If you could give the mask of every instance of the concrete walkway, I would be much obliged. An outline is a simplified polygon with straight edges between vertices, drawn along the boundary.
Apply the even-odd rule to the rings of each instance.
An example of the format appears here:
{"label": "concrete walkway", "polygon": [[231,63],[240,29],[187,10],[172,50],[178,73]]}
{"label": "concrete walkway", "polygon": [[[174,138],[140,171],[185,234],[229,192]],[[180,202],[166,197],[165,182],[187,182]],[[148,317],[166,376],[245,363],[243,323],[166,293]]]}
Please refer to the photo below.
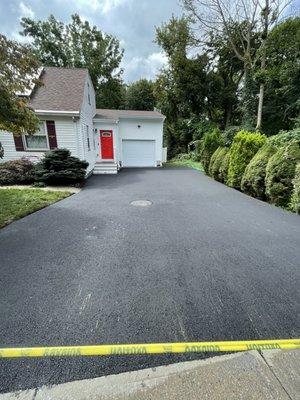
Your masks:
{"label": "concrete walkway", "polygon": [[261,352],[253,351],[216,357],[206,360],[187,362],[104,377],[67,383],[49,387],[0,395],[0,400],[119,400],[192,400],[201,399],[222,400],[226,399],[235,400],[241,399],[245,400],[292,400],[300,399],[300,350],[289,351],[274,350]]}

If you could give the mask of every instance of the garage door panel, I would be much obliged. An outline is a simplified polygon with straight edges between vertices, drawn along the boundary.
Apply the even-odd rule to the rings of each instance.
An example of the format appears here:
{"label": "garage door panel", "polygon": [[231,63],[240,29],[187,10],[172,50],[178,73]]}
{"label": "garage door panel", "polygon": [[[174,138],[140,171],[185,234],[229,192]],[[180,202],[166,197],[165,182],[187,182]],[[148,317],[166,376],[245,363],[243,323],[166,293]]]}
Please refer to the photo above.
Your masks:
{"label": "garage door panel", "polygon": [[156,167],[155,146],[155,140],[122,140],[123,164],[124,167]]}

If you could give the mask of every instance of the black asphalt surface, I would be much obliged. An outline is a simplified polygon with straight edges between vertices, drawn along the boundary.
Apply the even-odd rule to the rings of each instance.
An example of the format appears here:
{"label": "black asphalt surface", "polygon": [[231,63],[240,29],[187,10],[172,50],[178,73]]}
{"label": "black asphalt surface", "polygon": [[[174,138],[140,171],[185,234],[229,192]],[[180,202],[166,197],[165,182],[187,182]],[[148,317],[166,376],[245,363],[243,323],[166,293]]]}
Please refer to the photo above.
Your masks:
{"label": "black asphalt surface", "polygon": [[[252,198],[212,180],[195,169],[166,169],[123,170],[116,176],[93,176],[80,193],[13,223],[0,231],[0,347],[125,343],[293,338],[300,337],[299,309],[300,217]],[[3,392],[80,379],[90,378],[195,358],[207,357],[208,353],[199,355],[149,356],[90,358],[9,359],[0,361],[0,387]],[[147,199],[153,202],[152,206],[143,208],[130,205],[131,200]]]}

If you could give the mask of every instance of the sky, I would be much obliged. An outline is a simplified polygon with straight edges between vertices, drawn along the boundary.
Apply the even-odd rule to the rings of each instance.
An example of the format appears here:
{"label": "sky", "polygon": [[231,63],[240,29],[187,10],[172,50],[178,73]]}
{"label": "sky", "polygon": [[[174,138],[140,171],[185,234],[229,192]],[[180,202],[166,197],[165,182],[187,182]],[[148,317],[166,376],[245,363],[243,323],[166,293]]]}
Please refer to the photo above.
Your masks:
{"label": "sky", "polygon": [[[25,40],[19,34],[21,17],[27,17],[44,20],[51,14],[63,22],[69,22],[71,14],[77,13],[84,19],[95,25],[102,31],[116,36],[120,41],[121,46],[125,51],[121,67],[124,69],[124,81],[129,83],[142,78],[153,79],[161,67],[166,63],[166,59],[159,46],[154,43],[155,33],[155,27],[169,20],[173,14],[177,16],[183,14],[178,0],[0,0],[0,33],[17,40]],[[293,0],[293,9],[300,9],[300,0]]]}
{"label": "sky", "polygon": [[71,14],[77,13],[84,19],[95,25],[102,31],[116,36],[120,41],[121,46],[125,51],[122,66],[124,70],[123,78],[125,82],[129,83],[142,78],[153,79],[156,74],[166,61],[165,57],[160,48],[154,43],[155,27],[169,20],[173,14],[180,15],[181,11],[178,0],[53,0],[0,0],[0,33],[17,40],[25,40],[19,34],[21,17],[27,17],[44,20],[51,14],[63,22],[68,22]]}

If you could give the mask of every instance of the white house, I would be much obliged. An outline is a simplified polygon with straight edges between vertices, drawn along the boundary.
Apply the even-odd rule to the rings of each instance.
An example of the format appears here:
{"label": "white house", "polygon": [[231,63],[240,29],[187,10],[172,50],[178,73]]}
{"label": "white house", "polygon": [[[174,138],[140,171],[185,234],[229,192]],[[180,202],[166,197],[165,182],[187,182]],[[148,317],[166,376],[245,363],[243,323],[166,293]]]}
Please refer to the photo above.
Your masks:
{"label": "white house", "polygon": [[66,148],[70,150],[72,155],[89,162],[88,173],[100,174],[105,173],[117,173],[121,167],[159,167],[165,159],[165,153],[162,142],[164,117],[159,111],[137,111],[96,109],[94,88],[87,69],[48,67],[44,67],[40,77],[43,85],[33,90],[29,97],[29,104],[40,120],[40,129],[33,135],[26,135],[18,136],[11,133],[0,131],[0,141],[4,149],[4,157],[2,162],[23,157],[38,159],[42,157],[46,150],[57,148]]}

